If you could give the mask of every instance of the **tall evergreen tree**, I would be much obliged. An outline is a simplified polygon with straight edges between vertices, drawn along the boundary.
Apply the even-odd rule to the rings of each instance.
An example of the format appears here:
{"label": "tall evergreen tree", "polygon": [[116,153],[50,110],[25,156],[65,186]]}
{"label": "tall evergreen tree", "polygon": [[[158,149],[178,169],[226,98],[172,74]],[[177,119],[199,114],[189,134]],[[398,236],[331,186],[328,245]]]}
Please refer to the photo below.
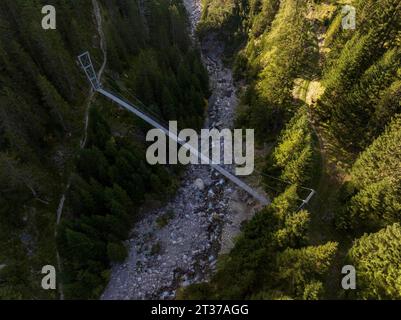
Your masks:
{"label": "tall evergreen tree", "polygon": [[357,291],[353,294],[358,298],[365,299],[401,299],[401,276],[400,272],[401,250],[401,228],[398,223],[389,226],[374,234],[366,235],[355,241],[353,246],[348,253],[348,259],[350,264],[354,265],[357,271],[358,281]]}

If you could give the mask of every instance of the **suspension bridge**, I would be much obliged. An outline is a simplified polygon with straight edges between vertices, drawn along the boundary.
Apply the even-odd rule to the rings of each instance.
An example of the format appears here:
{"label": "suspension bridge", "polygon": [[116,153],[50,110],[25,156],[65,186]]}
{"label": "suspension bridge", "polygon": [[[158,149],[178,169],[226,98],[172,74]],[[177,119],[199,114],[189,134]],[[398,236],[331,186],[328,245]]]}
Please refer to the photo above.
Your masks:
{"label": "suspension bridge", "polygon": [[[165,126],[159,120],[147,113],[137,106],[109,91],[104,88],[99,81],[91,60],[90,54],[86,52],[77,57],[94,91],[102,95],[108,99],[116,103],[123,108],[134,114],[153,127],[160,130],[173,141],[179,144],[190,152],[194,156],[201,159],[203,163],[209,163],[211,167],[254,198],[259,201],[261,205],[266,206],[270,205],[270,200],[265,196],[256,191],[247,184],[224,168],[220,165],[216,164],[208,157],[178,137],[177,134],[171,131]],[[316,192],[311,189],[307,189],[311,191],[311,192],[306,200],[302,200],[303,203],[300,208],[301,209],[308,203]]]}

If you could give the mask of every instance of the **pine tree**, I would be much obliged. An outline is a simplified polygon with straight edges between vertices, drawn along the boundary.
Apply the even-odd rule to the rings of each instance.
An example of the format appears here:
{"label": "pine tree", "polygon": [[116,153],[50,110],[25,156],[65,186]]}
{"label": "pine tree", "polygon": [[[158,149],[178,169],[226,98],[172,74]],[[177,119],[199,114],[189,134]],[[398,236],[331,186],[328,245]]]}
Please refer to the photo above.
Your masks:
{"label": "pine tree", "polygon": [[379,182],[386,178],[388,178],[393,184],[399,184],[401,173],[400,160],[401,162],[401,144],[401,116],[396,116],[383,134],[373,142],[371,146],[367,148],[365,152],[361,154],[352,169],[352,180],[356,187],[362,188],[370,184]]}
{"label": "pine tree", "polygon": [[401,268],[400,264],[401,258],[401,228],[398,223],[389,226],[374,234],[366,235],[355,241],[353,246],[348,253],[348,259],[350,264],[354,265],[357,271],[358,279],[358,285],[356,293],[356,297],[362,299],[401,299],[401,276],[400,272]]}
{"label": "pine tree", "polygon": [[[399,45],[399,26],[401,25],[400,4],[398,0],[383,0],[379,1],[361,0],[357,2],[358,29],[349,36],[339,36],[339,40],[332,45],[328,66],[324,76],[325,91],[317,105],[317,111],[321,119],[327,123],[329,129],[345,148],[353,152],[361,151],[381,133],[387,123],[381,123],[375,120],[375,112],[380,99],[387,91],[394,81],[399,81],[400,56]],[[393,112],[387,119],[394,115]]]}
{"label": "pine tree", "polygon": [[275,280],[281,284],[282,290],[291,296],[301,299],[304,298],[308,298],[312,287],[315,296],[313,298],[322,290],[321,285],[316,282],[318,279],[322,279],[323,275],[328,272],[331,263],[337,251],[338,243],[330,242],[324,245],[315,247],[308,247],[300,249],[288,249],[277,256],[277,271]]}
{"label": "pine tree", "polygon": [[401,152],[400,154],[401,147],[400,143],[401,135],[401,118],[397,115],[383,134],[372,143],[359,157],[352,168],[351,175],[351,185],[355,190],[343,211],[343,217],[353,229],[361,231],[376,231],[380,228],[392,223],[399,221],[401,209],[400,194],[401,196],[400,184],[401,170],[400,172]]}
{"label": "pine tree", "polygon": [[376,183],[370,184],[358,192],[349,202],[346,207],[349,223],[356,229],[367,231],[375,231],[401,219],[401,190],[399,186],[393,184],[387,177],[381,181]]}
{"label": "pine tree", "polygon": [[69,114],[68,105],[51,84],[45,77],[39,75],[37,83],[39,88],[42,94],[42,98],[45,103],[50,110],[51,115],[52,113],[53,122],[58,124],[65,131],[72,127],[69,123]]}
{"label": "pine tree", "polygon": [[272,194],[272,187],[281,191],[286,186],[288,182],[300,185],[306,185],[310,180],[312,175],[310,171],[313,160],[313,142],[306,109],[301,108],[291,120],[281,134],[278,140],[278,144],[270,154],[267,159],[264,171],[267,176],[263,177],[266,184],[266,191]]}

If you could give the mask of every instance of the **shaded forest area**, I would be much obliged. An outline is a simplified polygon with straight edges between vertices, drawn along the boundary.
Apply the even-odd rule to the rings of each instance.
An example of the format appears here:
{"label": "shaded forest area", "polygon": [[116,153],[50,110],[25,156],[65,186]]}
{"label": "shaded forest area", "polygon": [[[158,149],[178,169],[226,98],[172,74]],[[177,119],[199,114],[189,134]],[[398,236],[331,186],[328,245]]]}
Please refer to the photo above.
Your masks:
{"label": "shaded forest area", "polygon": [[[5,0],[0,3],[0,219],[0,298],[57,298],[57,293],[41,290],[41,270],[44,262],[56,266],[56,244],[61,257],[63,271],[60,277],[66,298],[99,298],[108,279],[108,272],[112,263],[124,259],[127,251],[123,241],[127,239],[130,228],[137,217],[139,207],[146,201],[163,201],[176,187],[177,172],[172,172],[170,168],[151,167],[145,161],[144,134],[147,126],[103,99],[97,99],[91,103],[87,142],[83,150],[79,146],[84,133],[84,119],[88,100],[89,86],[77,62],[76,56],[87,50],[91,53],[96,68],[100,68],[103,57],[91,1],[47,1]],[[108,59],[103,83],[118,93],[139,99],[153,114],[162,119],[177,119],[184,126],[201,127],[203,120],[208,92],[208,76],[201,63],[198,50],[192,46],[188,34],[186,13],[181,1],[133,1],[99,0],[107,43]],[[57,30],[44,31],[41,27],[41,7],[47,3],[57,7]],[[60,198],[69,180],[72,184],[67,193],[64,214],[55,239],[56,214]]]}
{"label": "shaded forest area", "polygon": [[[192,286],[182,291],[179,298],[200,299],[322,299],[328,298],[397,299],[401,298],[400,279],[401,160],[400,129],[401,103],[400,77],[401,65],[401,3],[396,0],[358,0],[345,2],[356,7],[356,30],[343,30],[341,22],[343,18],[342,9],[345,1],[271,0],[204,0],[204,13],[199,31],[201,36],[211,30],[219,32],[223,39],[229,37],[227,60],[233,63],[237,78],[246,81],[237,122],[238,126],[254,128],[260,145],[271,145],[271,151],[264,156],[262,172],[267,193],[274,198],[272,206],[259,212],[244,228],[231,253],[220,258],[218,271],[210,282]],[[341,288],[341,268],[349,263],[357,269],[357,290],[346,292]],[[312,83],[320,89],[314,91],[311,100],[294,95],[297,83]],[[304,186],[317,189],[317,195],[311,204],[299,211],[302,190]],[[311,95],[309,87],[305,95]]]}

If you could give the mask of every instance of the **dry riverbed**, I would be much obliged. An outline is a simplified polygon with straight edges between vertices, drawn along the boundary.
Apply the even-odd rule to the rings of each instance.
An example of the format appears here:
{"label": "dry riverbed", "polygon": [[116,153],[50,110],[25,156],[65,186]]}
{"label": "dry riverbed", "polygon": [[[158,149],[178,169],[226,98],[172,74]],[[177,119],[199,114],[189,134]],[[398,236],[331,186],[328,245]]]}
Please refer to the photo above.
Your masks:
{"label": "dry riverbed", "polygon": [[[102,297],[107,300],[116,299],[128,300],[153,299],[174,299],[178,288],[208,280],[216,268],[217,257],[221,253],[227,253],[233,245],[233,239],[238,235],[242,222],[252,216],[254,201],[246,194],[207,166],[190,166],[184,176],[182,184],[175,197],[162,208],[146,214],[144,219],[136,224],[129,242],[129,257],[124,263],[113,267],[110,281]],[[205,127],[222,129],[232,128],[235,111],[238,101],[231,70],[222,63],[223,48],[221,42],[211,35],[200,43],[203,61],[208,70],[212,91],[209,103],[209,112]],[[199,0],[183,0],[190,15],[193,30],[199,20],[201,10]]]}

